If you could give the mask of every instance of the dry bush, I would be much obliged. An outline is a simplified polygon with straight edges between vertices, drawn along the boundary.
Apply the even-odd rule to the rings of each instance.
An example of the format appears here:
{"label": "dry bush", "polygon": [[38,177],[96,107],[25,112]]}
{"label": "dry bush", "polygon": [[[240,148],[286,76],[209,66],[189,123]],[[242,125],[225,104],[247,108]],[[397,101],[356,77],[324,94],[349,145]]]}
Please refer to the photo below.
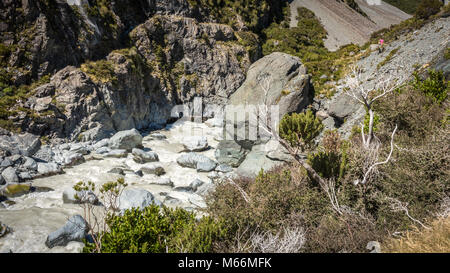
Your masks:
{"label": "dry bush", "polygon": [[288,228],[284,228],[275,234],[269,232],[263,233],[259,233],[252,236],[251,241],[252,249],[251,253],[298,253],[303,246],[306,240],[305,232],[302,227],[290,227]]}
{"label": "dry bush", "polygon": [[422,229],[416,228],[412,231],[408,231],[405,236],[399,239],[392,239],[386,242],[382,247],[382,252],[399,253],[450,253],[450,217],[434,220],[431,226],[431,229]]}

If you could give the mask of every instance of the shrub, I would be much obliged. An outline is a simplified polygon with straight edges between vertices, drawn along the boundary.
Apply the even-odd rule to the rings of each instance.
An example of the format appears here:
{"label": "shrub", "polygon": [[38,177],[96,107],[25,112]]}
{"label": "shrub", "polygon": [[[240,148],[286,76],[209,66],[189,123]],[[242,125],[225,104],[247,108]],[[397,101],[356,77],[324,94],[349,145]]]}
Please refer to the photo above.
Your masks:
{"label": "shrub", "polygon": [[313,145],[312,140],[317,136],[318,136],[323,128],[323,125],[319,119],[315,117],[311,110],[308,110],[304,113],[295,113],[289,114],[284,116],[280,122],[279,129],[279,133],[280,137],[288,141],[291,146],[295,147],[299,147],[302,151],[309,148]]}
{"label": "shrub", "polygon": [[[287,227],[303,225],[308,226],[314,224],[320,216],[330,212],[327,200],[317,187],[310,187],[310,182],[298,165],[291,168],[278,168],[268,172],[262,172],[254,179],[242,178],[233,180],[236,185],[224,182],[219,184],[214,192],[207,198],[208,212],[213,218],[223,219],[227,233],[219,250],[224,252],[243,251],[251,251],[243,248],[236,245],[244,245],[253,234],[263,234],[267,232],[275,234]],[[242,189],[248,196],[250,202],[245,201],[238,187]]]}
{"label": "shrub", "polygon": [[439,12],[441,7],[443,6],[443,5],[442,1],[438,0],[422,0],[420,4],[419,4],[415,13],[415,17],[419,18],[420,19],[427,19],[431,16]]}
{"label": "shrub", "polygon": [[318,172],[320,176],[327,179],[332,178],[339,179],[343,176],[346,166],[346,147],[342,143],[340,139],[340,135],[335,131],[326,131],[324,137],[322,140],[322,145],[318,151],[308,155],[308,161],[314,170]]}
{"label": "shrub", "polygon": [[90,61],[92,62],[87,62],[81,65],[81,70],[90,76],[94,82],[101,83],[105,83],[112,82],[114,85],[117,81],[117,78],[114,71],[114,65],[111,61],[105,60],[94,61],[96,62]]}
{"label": "shrub", "polygon": [[413,82],[413,86],[418,90],[420,90],[428,96],[432,98],[439,103],[443,102],[447,97],[449,90],[450,85],[445,79],[442,71],[428,70],[428,76],[426,79],[422,80],[417,72],[413,73],[414,78]]}
{"label": "shrub", "polygon": [[[141,210],[137,208],[126,210],[122,216],[111,216],[107,221],[109,230],[101,234],[102,252],[111,253],[151,253],[174,252],[209,252],[212,250],[213,242],[221,234],[222,230],[220,224],[208,217],[204,217],[197,221],[194,213],[178,208],[174,210],[166,207],[160,208],[154,204]],[[93,252],[95,249],[95,245],[87,242],[83,252]]]}

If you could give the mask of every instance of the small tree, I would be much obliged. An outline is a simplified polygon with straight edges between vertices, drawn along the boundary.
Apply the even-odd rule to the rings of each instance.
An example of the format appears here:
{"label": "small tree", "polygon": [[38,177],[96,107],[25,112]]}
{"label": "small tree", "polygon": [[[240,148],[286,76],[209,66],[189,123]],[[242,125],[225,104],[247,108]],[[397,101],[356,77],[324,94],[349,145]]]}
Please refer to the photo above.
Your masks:
{"label": "small tree", "polygon": [[101,206],[97,206],[92,202],[85,200],[88,192],[95,193],[95,184],[92,182],[79,182],[73,187],[76,192],[75,198],[79,201],[80,205],[83,209],[84,217],[88,226],[88,232],[92,239],[94,245],[93,250],[98,253],[102,253],[102,237],[108,228],[108,223],[117,213],[119,211],[118,206],[118,199],[123,190],[127,186],[123,178],[119,178],[116,182],[107,182],[101,186],[99,198]]}
{"label": "small tree", "polygon": [[319,135],[323,128],[323,125],[319,119],[315,117],[311,110],[309,110],[304,113],[293,113],[289,115],[285,115],[282,119],[279,126],[279,131],[280,137],[288,141],[291,146],[295,148],[299,148],[301,152],[305,151],[306,149],[310,149],[313,145],[313,139]]}
{"label": "small tree", "polygon": [[347,85],[349,89],[346,94],[363,105],[366,109],[369,117],[368,122],[361,122],[361,138],[364,150],[363,152],[365,156],[364,165],[365,172],[362,180],[356,180],[355,185],[360,184],[358,183],[364,184],[368,181],[373,171],[376,171],[376,167],[382,164],[386,164],[390,159],[392,155],[394,146],[393,141],[397,126],[394,128],[391,138],[391,149],[389,155],[385,161],[378,162],[380,143],[377,138],[375,141],[374,128],[376,117],[373,107],[375,101],[390,94],[395,90],[399,88],[400,84],[404,82],[405,77],[399,75],[396,79],[391,75],[384,79],[380,80],[372,87],[367,84],[373,75],[366,75],[364,78],[362,71],[354,66],[352,72],[347,79]]}

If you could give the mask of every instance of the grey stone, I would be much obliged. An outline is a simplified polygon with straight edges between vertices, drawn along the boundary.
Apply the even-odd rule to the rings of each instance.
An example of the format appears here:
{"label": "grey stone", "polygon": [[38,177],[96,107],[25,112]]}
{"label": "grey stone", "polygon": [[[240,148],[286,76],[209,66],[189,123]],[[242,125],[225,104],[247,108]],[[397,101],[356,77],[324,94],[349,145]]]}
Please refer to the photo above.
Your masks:
{"label": "grey stone", "polygon": [[124,158],[127,157],[128,153],[127,150],[123,149],[115,149],[105,154],[102,154],[106,157],[120,158]]}
{"label": "grey stone", "polygon": [[124,149],[128,151],[130,151],[134,148],[138,147],[142,147],[142,139],[143,139],[140,133],[135,129],[130,129],[132,130],[121,131],[117,133],[112,137],[109,140],[109,147],[112,149]]}
{"label": "grey stone", "polygon": [[180,166],[184,167],[193,168],[202,171],[210,171],[214,170],[214,168],[218,164],[209,158],[203,155],[191,152],[191,153],[184,154],[177,158],[177,162]]}
{"label": "grey stone", "polygon": [[41,145],[40,139],[36,136],[28,133],[24,133],[26,134],[16,135],[14,134],[10,136],[6,135],[0,135],[0,149],[7,151],[11,154],[17,154],[27,156],[31,156],[36,153],[39,149]]}
{"label": "grey stone", "polygon": [[150,184],[154,184],[158,185],[167,186],[173,187],[174,185],[170,178],[166,177],[162,177],[155,180],[152,180],[150,183]]}
{"label": "grey stone", "polygon": [[81,242],[86,237],[88,229],[88,225],[83,217],[79,215],[75,215],[68,220],[64,226],[57,230],[49,234],[47,238],[45,243],[48,248],[52,248],[56,246],[66,246],[69,242],[73,241],[77,241]]}
{"label": "grey stone", "polygon": [[112,150],[108,147],[101,147],[97,149],[94,151],[98,154],[106,154],[110,152]]}
{"label": "grey stone", "polygon": [[28,170],[36,171],[37,169],[37,165],[36,161],[32,158],[28,157],[26,157],[25,161],[22,166],[24,168]]}
{"label": "grey stone", "polygon": [[160,176],[166,173],[164,169],[160,163],[153,162],[151,163],[147,163],[140,168],[140,172],[141,171],[146,174],[154,174]]}
{"label": "grey stone", "polygon": [[161,205],[159,201],[154,198],[153,194],[146,190],[142,189],[127,189],[122,192],[122,193],[119,198],[119,209],[121,210],[125,210],[133,208],[138,208],[142,209],[143,208],[152,205],[150,204]]}
{"label": "grey stone", "polygon": [[189,187],[191,187],[194,192],[197,191],[198,188],[204,184],[205,184],[205,182],[199,179],[196,179],[192,181],[189,185]]}
{"label": "grey stone", "polygon": [[52,175],[62,173],[62,170],[60,166],[56,163],[50,162],[52,163],[43,163],[39,162],[38,164],[37,162],[37,169],[38,173],[42,176]]}
{"label": "grey stone", "polygon": [[20,180],[24,181],[22,180],[31,180],[33,178],[29,172],[20,172],[18,175],[19,179],[20,177]]}
{"label": "grey stone", "polygon": [[1,174],[4,179],[6,182],[7,183],[15,183],[19,182],[19,178],[17,175],[16,169],[12,167],[7,167]]}
{"label": "grey stone", "polygon": [[2,160],[0,164],[0,167],[6,168],[13,165],[14,163],[8,158],[6,158]]}
{"label": "grey stone", "polygon": [[109,140],[110,139],[107,138],[103,139],[97,142],[93,145],[93,149],[96,150],[97,150],[103,147],[107,147],[109,144]]}
{"label": "grey stone", "polygon": [[232,167],[226,164],[221,164],[217,166],[215,170],[219,172],[225,173],[233,171]]}
{"label": "grey stone", "polygon": [[158,157],[157,153],[156,153],[152,151],[145,151],[141,149],[135,148],[132,149],[133,160],[138,163],[143,163],[154,162],[159,161],[159,157]]}
{"label": "grey stone", "polygon": [[206,137],[204,136],[188,136],[183,138],[182,143],[187,151],[192,152],[199,152],[208,149],[208,142]]}
{"label": "grey stone", "polygon": [[248,151],[239,145],[239,144],[232,140],[223,140],[219,142],[219,143],[215,152],[215,157],[219,164],[225,164],[229,165],[233,167],[237,167],[241,164],[245,157]]}
{"label": "grey stone", "polygon": [[116,167],[111,169],[108,171],[108,173],[112,173],[116,174],[123,175],[125,174],[123,169],[121,168]]}
{"label": "grey stone", "polygon": [[262,151],[251,151],[241,165],[237,168],[236,173],[242,176],[251,178],[256,176],[261,170],[268,171],[273,168],[281,165],[285,163],[281,161],[274,161],[267,158],[266,153]]}

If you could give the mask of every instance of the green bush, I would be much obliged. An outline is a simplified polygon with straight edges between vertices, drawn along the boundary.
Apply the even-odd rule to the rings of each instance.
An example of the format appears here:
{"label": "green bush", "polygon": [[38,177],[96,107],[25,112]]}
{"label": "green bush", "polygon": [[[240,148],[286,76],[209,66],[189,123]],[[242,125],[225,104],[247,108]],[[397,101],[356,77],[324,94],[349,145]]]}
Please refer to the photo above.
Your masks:
{"label": "green bush", "polygon": [[303,151],[313,146],[312,140],[319,135],[323,128],[323,125],[319,119],[315,117],[311,110],[308,110],[304,113],[294,113],[285,115],[280,122],[279,129],[279,133],[280,137],[288,141],[291,146],[300,148]]}
{"label": "green bush", "polygon": [[426,79],[422,80],[418,73],[416,72],[412,75],[414,76],[413,85],[416,89],[421,91],[428,96],[432,98],[439,103],[443,102],[447,98],[450,86],[448,82],[445,78],[442,71],[428,70],[428,76]]}
{"label": "green bush", "polygon": [[[210,252],[213,246],[213,242],[221,235],[223,231],[219,223],[208,217],[204,217],[197,221],[194,214],[183,209],[178,208],[174,210],[166,207],[160,208],[154,204],[141,210],[135,208],[125,211],[123,215],[110,217],[107,221],[109,231],[97,235],[101,240],[101,248],[103,253],[154,253],[175,252]],[[93,243],[87,243],[83,252],[94,252],[96,248]]]}
{"label": "green bush", "polygon": [[418,6],[414,16],[420,19],[427,19],[431,16],[439,12],[441,7],[443,6],[443,5],[442,1],[438,0],[422,0]]}

